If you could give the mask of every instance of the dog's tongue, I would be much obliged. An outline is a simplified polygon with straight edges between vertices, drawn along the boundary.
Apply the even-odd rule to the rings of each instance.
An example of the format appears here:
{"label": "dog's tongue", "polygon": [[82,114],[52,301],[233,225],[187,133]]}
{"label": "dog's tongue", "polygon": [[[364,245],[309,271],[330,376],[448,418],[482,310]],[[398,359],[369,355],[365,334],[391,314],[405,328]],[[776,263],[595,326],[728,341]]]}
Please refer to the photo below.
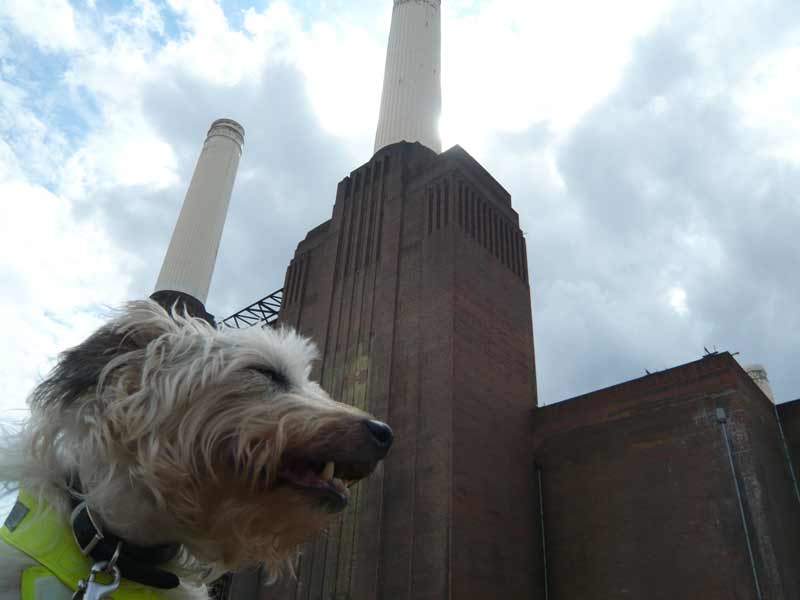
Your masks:
{"label": "dog's tongue", "polygon": [[330,487],[342,494],[346,493],[347,489],[343,481],[333,477],[334,469],[334,463],[328,463],[321,473],[316,473],[313,469],[296,462],[282,467],[281,467],[278,473],[279,477],[296,485],[304,487],[325,488]]}
{"label": "dog's tongue", "polygon": [[280,477],[296,484],[308,487],[323,487],[327,484],[319,476],[312,471],[307,469],[282,469],[278,472]]}

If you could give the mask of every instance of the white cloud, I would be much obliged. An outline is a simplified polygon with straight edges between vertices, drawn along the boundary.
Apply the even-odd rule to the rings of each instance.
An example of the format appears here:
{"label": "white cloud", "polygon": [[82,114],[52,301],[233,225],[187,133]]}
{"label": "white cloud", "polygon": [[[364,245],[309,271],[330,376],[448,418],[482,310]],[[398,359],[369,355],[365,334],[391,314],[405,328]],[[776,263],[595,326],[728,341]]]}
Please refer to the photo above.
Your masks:
{"label": "white cloud", "polygon": [[38,185],[7,177],[0,179],[0,196],[3,200],[3,217],[0,221],[0,274],[4,292],[0,300],[0,319],[4,324],[4,340],[0,347],[0,387],[4,392],[0,405],[2,409],[21,409],[25,397],[59,351],[78,342],[101,323],[100,313],[104,305],[113,306],[126,299],[129,282],[124,273],[134,260],[119,250],[97,226],[75,218],[68,202]]}
{"label": "white cloud", "polygon": [[[3,169],[10,169],[45,182],[51,182],[58,167],[64,160],[67,142],[64,136],[57,130],[48,126],[43,117],[35,113],[32,107],[41,101],[34,93],[29,92],[22,88],[0,80],[0,131],[7,149],[5,153],[7,157],[5,165],[0,165],[0,175]],[[10,158],[10,152],[15,158]]]}
{"label": "white cloud", "polygon": [[4,140],[0,139],[0,181],[6,180],[19,173],[23,172],[23,168],[21,163],[12,149]]}
{"label": "white cloud", "polygon": [[482,155],[488,137],[498,132],[521,131],[536,122],[547,122],[556,133],[564,134],[593,106],[615,88],[630,58],[634,41],[653,27],[671,4],[670,0],[642,2],[637,0],[618,0],[614,2],[585,2],[578,0],[545,3],[521,2],[514,0],[491,0],[481,3],[476,11],[465,15],[459,9],[444,2],[443,64],[442,68],[444,103],[442,130],[445,146],[460,143],[478,155]]}
{"label": "white cloud", "polygon": [[68,0],[4,0],[0,5],[0,18],[8,19],[19,32],[30,38],[43,50],[48,52],[72,50],[79,46],[80,38],[76,25],[74,12]]}
{"label": "white cloud", "polygon": [[689,311],[687,303],[687,293],[682,287],[673,287],[668,292],[667,296],[669,304],[676,314],[682,317],[685,317]]}
{"label": "white cloud", "polygon": [[301,46],[300,65],[307,77],[312,104],[324,128],[335,135],[354,137],[362,136],[373,137],[378,117],[386,43],[371,31],[365,31],[344,20],[315,25]]}
{"label": "white cloud", "polygon": [[213,0],[167,0],[170,7],[183,17],[184,24],[188,30],[194,32],[200,37],[207,38],[230,34],[225,16],[220,5]]}
{"label": "white cloud", "polygon": [[[232,86],[247,78],[257,77],[267,57],[270,39],[261,37],[250,37],[241,32],[231,30],[220,6],[212,0],[171,0],[170,5],[177,13],[186,30],[185,38],[171,41],[163,49],[159,49],[151,66],[161,71],[172,68],[214,84]],[[276,12],[274,8],[268,8],[267,12]]]}
{"label": "white cloud", "polygon": [[800,87],[797,83],[800,78],[800,46],[795,45],[781,50],[759,60],[750,70],[736,91],[735,96],[737,104],[744,115],[746,125],[766,134],[768,140],[765,145],[767,154],[800,163]]}
{"label": "white cloud", "polygon": [[91,201],[93,194],[101,189],[118,186],[132,187],[139,186],[160,190],[176,185],[179,181],[177,170],[177,159],[171,146],[155,132],[149,124],[137,114],[128,115],[129,123],[116,118],[108,128],[93,132],[89,135],[84,143],[67,161],[60,184],[61,192],[67,197],[77,202]]}
{"label": "white cloud", "polygon": [[[259,87],[267,65],[290,64],[305,73],[310,99],[324,128],[336,135],[354,137],[373,135],[379,97],[382,51],[374,36],[344,20],[311,25],[308,31],[303,29],[301,16],[284,0],[273,2],[262,12],[250,7],[243,14],[243,31],[232,30],[218,3],[211,0],[172,0],[168,3],[185,29],[179,37],[159,46],[147,32],[163,31],[163,20],[150,2],[138,2],[138,6],[100,23],[97,30],[86,35],[95,47],[74,57],[64,77],[75,99],[86,93],[98,103],[99,112],[91,115],[89,134],[64,171],[63,188],[75,199],[85,196],[87,188],[107,181],[125,185],[143,185],[162,189],[176,184],[177,159],[169,141],[147,121],[146,96],[152,89],[177,79],[202,87],[237,89],[246,94]],[[237,117],[237,104],[215,107],[215,116]],[[375,119],[364,118],[374,112]]]}
{"label": "white cloud", "polygon": [[307,29],[303,29],[301,16],[286,2],[278,0],[261,13],[250,7],[245,13],[244,29],[253,36],[256,47],[249,51],[260,57],[293,64],[304,73],[309,97],[323,128],[334,135],[352,138],[373,137],[378,113],[383,67],[385,60],[385,37],[388,33],[391,8],[388,4],[380,21],[367,28],[353,20],[345,13],[330,21],[313,22]]}

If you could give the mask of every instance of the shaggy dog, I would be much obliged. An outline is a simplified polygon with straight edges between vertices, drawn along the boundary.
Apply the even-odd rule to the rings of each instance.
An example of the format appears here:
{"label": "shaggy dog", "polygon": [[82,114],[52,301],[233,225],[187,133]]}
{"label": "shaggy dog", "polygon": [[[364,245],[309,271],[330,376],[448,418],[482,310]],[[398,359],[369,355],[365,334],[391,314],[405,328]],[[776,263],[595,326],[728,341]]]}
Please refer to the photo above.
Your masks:
{"label": "shaggy dog", "polygon": [[[348,503],[348,485],[370,474],[387,453],[392,441],[392,430],[354,407],[333,401],[317,384],[309,380],[310,363],[315,357],[314,345],[290,331],[256,327],[244,330],[217,329],[201,319],[168,312],[151,300],[130,303],[111,321],[78,346],[61,354],[55,367],[30,396],[31,417],[21,430],[8,435],[0,462],[0,477],[46,503],[67,522],[77,503],[84,500],[100,530],[120,537],[123,556],[127,545],[155,549],[176,548],[168,563],[156,567],[180,576],[180,587],[158,591],[165,598],[207,598],[205,582],[224,572],[264,562],[275,573],[301,543],[322,530]],[[4,545],[0,567],[0,598],[19,597],[19,572],[33,561],[25,555]]]}

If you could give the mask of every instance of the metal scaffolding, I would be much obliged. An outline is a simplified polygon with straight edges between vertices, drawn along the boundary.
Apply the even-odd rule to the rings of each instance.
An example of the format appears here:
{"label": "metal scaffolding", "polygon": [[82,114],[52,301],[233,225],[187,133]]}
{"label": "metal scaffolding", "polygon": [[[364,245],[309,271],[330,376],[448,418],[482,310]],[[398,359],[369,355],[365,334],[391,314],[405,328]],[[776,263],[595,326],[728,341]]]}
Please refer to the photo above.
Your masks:
{"label": "metal scaffolding", "polygon": [[283,288],[276,291],[222,320],[222,325],[227,327],[240,329],[247,328],[257,325],[266,326],[271,326],[277,319],[282,305],[283,297]]}

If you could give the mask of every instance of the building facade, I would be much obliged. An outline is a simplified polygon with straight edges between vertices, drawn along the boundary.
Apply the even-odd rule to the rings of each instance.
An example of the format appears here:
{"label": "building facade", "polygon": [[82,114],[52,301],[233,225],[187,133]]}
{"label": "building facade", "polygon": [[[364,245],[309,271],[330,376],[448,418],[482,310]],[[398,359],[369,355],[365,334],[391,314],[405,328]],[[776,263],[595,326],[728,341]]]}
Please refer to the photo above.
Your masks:
{"label": "building facade", "polygon": [[315,374],[335,399],[355,404],[392,424],[396,441],[383,469],[354,488],[350,508],[329,534],[307,545],[298,564],[299,581],[283,596],[300,599],[354,599],[531,598],[539,585],[530,557],[536,552],[535,507],[524,499],[534,498],[530,427],[536,400],[535,365],[525,242],[507,192],[459,146],[438,154],[419,144],[400,143],[389,145],[339,183],[332,219],[311,230],[299,245],[287,272],[280,321],[315,339],[323,353]]}

